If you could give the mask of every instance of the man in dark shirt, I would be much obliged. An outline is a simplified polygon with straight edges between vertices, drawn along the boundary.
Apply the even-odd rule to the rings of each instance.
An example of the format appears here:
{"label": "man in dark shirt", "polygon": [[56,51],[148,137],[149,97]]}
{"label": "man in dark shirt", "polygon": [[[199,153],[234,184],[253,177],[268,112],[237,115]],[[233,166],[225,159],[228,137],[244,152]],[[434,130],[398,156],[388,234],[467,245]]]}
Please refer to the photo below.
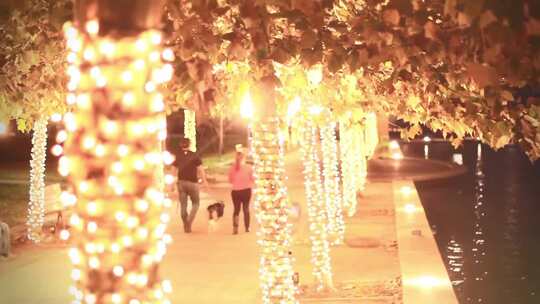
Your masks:
{"label": "man in dark shirt", "polygon": [[[202,160],[193,152],[189,150],[190,142],[188,138],[183,138],[180,143],[181,149],[180,153],[175,153],[176,158],[173,164],[178,170],[178,189],[182,220],[184,225],[184,230],[186,233],[190,233],[195,216],[199,207],[199,193],[198,172],[204,185],[207,186],[206,176],[202,164]],[[192,206],[188,215],[187,207],[188,196],[191,201]]]}

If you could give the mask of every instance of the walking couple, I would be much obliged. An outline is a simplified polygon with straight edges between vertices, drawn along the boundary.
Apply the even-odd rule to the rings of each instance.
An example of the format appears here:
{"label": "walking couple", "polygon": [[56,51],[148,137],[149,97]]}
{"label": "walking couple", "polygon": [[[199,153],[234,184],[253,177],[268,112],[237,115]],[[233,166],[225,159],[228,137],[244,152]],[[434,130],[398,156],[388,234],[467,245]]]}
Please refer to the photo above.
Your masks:
{"label": "walking couple", "polygon": [[[185,233],[191,233],[192,229],[192,225],[199,207],[200,202],[199,177],[200,177],[205,187],[208,188],[205,171],[202,166],[202,160],[197,154],[189,150],[190,142],[188,138],[183,138],[180,143],[181,152],[175,153],[176,158],[172,166],[177,167],[178,181],[178,190],[181,213]],[[235,160],[228,173],[228,178],[232,188],[231,195],[234,207],[233,218],[233,234],[238,234],[239,220],[240,211],[243,210],[245,231],[249,233],[250,227],[250,216],[249,207],[254,181],[252,166],[245,164],[245,153],[241,148],[237,147],[235,155]],[[191,202],[191,209],[188,214],[188,197]]]}

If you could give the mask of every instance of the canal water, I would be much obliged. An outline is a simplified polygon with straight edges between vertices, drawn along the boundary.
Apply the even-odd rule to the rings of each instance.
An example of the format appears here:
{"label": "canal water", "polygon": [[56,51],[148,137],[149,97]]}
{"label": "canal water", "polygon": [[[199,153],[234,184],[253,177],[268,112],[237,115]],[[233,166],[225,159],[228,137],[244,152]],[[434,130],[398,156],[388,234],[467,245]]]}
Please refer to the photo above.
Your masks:
{"label": "canal water", "polygon": [[416,182],[416,186],[460,303],[515,304],[540,304],[540,162],[531,163],[517,146],[509,146],[496,152],[485,146],[480,146],[475,142],[466,142],[459,150],[454,150],[448,143],[442,142],[401,143],[405,156],[426,157],[433,159],[462,162],[468,169],[466,174],[441,180]]}

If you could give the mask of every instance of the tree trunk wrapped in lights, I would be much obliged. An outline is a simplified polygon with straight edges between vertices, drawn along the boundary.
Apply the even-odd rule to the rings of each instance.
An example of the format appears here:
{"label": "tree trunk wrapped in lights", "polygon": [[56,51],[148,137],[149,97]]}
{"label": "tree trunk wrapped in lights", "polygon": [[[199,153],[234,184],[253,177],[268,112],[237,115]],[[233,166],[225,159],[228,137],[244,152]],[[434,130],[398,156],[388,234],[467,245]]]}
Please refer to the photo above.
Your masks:
{"label": "tree trunk wrapped in lights", "polygon": [[327,288],[333,288],[332,271],[331,267],[330,248],[328,239],[326,222],[327,218],[325,202],[323,196],[323,188],[320,171],[318,151],[318,135],[317,128],[313,123],[308,121],[303,129],[304,133],[301,148],[304,166],[304,173],[306,197],[308,206],[308,211],[310,234],[313,274],[316,280],[318,290],[323,290]]}
{"label": "tree trunk wrapped in lights", "polygon": [[358,176],[356,172],[356,163],[357,155],[359,152],[355,144],[355,128],[341,121],[340,126],[340,142],[339,140],[340,148],[341,170],[343,197],[344,212],[345,210],[349,216],[353,216],[355,214],[357,205],[357,182]]}
{"label": "tree trunk wrapped in lights", "polygon": [[338,170],[338,162],[336,133],[336,123],[332,121],[327,121],[321,128],[321,137],[323,161],[324,190],[328,216],[328,229],[332,245],[333,244],[342,244],[344,240],[345,227],[343,215],[343,211]]}
{"label": "tree trunk wrapped in lights", "polygon": [[256,181],[255,194],[255,201],[256,217],[260,226],[258,234],[259,238],[258,242],[261,246],[260,273],[263,300],[263,304],[296,303],[295,295],[296,288],[293,281],[292,258],[290,254],[291,240],[291,226],[288,221],[289,211],[289,203],[287,199],[287,193],[284,183],[284,161],[283,148],[279,138],[279,122],[277,118],[269,118],[252,126],[252,148]]}
{"label": "tree trunk wrapped in lights", "polygon": [[35,122],[33,129],[32,146],[30,166],[31,167],[30,176],[30,198],[27,221],[28,233],[28,238],[36,243],[41,241],[41,234],[44,221],[45,205],[45,168],[47,137],[47,131],[48,117],[42,117]]}
{"label": "tree trunk wrapped in lights", "polygon": [[367,154],[371,149],[366,140],[366,127],[357,125],[355,125],[352,129],[354,133],[352,139],[353,141],[354,151],[353,155],[354,159],[355,187],[355,192],[364,192],[367,179]]}
{"label": "tree trunk wrapped in lights", "polygon": [[[170,283],[159,279],[159,265],[165,253],[165,230],[168,217],[163,208],[171,203],[164,198],[158,176],[164,158],[159,145],[167,133],[162,114],[164,109],[163,97],[159,92],[159,86],[172,76],[172,65],[163,63],[161,59],[172,60],[171,50],[161,51],[161,33],[154,30],[144,30],[136,26],[146,18],[137,19],[130,13],[152,11],[140,1],[123,1],[113,2],[82,1],[76,4],[79,15],[79,30],[69,25],[65,27],[69,53],[68,58],[69,63],[68,102],[75,100],[75,111],[65,115],[64,120],[68,136],[64,146],[65,156],[60,158],[59,172],[67,177],[74,193],[63,197],[73,203],[74,213],[70,219],[74,247],[68,252],[74,266],[71,275],[76,284],[70,290],[78,303],[170,303],[166,296],[171,290]],[[133,17],[120,24],[113,22],[120,7],[126,9],[129,4],[133,6],[127,15]],[[85,13],[99,12],[93,20]]]}
{"label": "tree trunk wrapped in lights", "polygon": [[196,121],[195,112],[185,108],[184,113],[184,136],[189,139],[190,143],[189,151],[196,152]]}

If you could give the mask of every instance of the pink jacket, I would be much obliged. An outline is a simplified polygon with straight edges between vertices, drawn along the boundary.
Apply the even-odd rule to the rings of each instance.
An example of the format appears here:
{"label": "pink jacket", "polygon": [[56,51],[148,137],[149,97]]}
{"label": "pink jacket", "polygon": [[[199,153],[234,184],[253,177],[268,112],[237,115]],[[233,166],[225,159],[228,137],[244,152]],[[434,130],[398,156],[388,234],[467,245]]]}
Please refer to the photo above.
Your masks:
{"label": "pink jacket", "polygon": [[253,188],[254,182],[253,170],[251,166],[243,164],[237,171],[234,164],[230,168],[228,175],[229,181],[232,185],[232,190],[241,190]]}

